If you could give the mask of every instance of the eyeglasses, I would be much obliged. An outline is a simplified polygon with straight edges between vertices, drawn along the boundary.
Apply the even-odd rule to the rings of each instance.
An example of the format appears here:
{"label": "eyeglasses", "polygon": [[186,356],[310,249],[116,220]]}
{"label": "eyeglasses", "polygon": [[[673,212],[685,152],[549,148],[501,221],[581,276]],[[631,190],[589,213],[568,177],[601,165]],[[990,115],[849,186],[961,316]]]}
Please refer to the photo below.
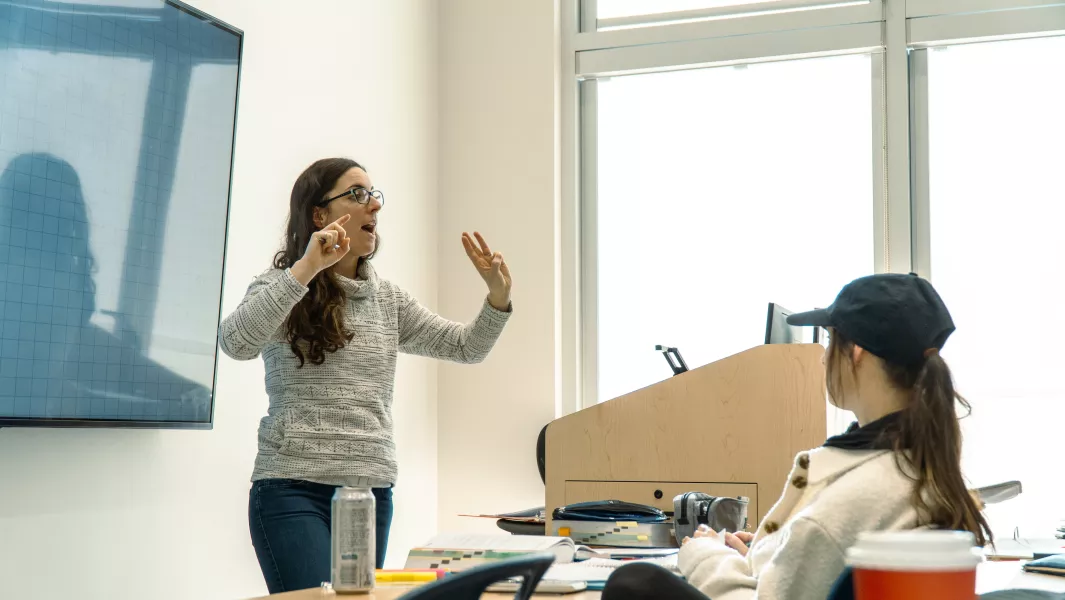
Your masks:
{"label": "eyeglasses", "polygon": [[376,199],[383,207],[384,201],[384,196],[382,191],[374,189],[368,190],[362,187],[355,187],[334,197],[326,199],[318,204],[319,207],[324,207],[333,201],[349,195],[353,197],[358,204],[365,205],[369,203],[371,197]]}

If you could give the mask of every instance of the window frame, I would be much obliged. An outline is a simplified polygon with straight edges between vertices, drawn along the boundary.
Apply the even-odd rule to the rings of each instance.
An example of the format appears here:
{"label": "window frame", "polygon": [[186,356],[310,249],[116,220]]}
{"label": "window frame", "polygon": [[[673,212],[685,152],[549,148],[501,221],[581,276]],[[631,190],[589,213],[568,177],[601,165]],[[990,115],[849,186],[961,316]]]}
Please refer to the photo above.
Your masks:
{"label": "window frame", "polygon": [[561,391],[556,408],[558,414],[568,414],[598,403],[597,182],[597,80],[607,77],[857,53],[872,53],[874,190],[874,267],[876,272],[915,272],[930,278],[928,205],[927,48],[943,45],[1065,34],[1065,0],[790,0],[662,14],[598,20],[596,0],[561,0],[561,313]]}

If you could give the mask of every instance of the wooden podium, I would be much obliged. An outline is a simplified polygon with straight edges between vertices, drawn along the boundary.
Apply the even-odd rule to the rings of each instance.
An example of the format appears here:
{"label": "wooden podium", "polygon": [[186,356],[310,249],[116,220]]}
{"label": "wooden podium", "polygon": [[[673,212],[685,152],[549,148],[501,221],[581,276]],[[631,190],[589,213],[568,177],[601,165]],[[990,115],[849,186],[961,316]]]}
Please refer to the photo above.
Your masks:
{"label": "wooden podium", "polygon": [[796,453],[822,444],[826,436],[826,400],[822,359],[824,347],[814,344],[762,345],[629,394],[577,412],[550,423],[546,435],[546,498],[548,535],[555,535],[550,516],[554,508],[578,502],[611,499],[630,501],[672,511],[674,496],[689,491],[699,491],[718,496],[749,496],[748,528],[753,531],[783,490]]}

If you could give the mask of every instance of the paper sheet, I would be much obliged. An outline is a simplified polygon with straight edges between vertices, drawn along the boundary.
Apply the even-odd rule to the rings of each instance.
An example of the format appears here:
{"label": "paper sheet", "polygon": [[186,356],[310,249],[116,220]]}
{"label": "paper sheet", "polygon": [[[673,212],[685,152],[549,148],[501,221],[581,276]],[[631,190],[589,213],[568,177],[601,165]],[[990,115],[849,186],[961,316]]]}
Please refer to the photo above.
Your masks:
{"label": "paper sheet", "polygon": [[607,579],[619,567],[637,562],[644,562],[658,565],[674,573],[679,573],[677,566],[677,555],[651,559],[623,561],[619,560],[595,558],[576,563],[552,565],[544,576],[546,580],[601,582]]}
{"label": "paper sheet", "polygon": [[570,538],[542,536],[536,536],[480,534],[447,533],[436,536],[420,548],[460,549],[510,551],[551,551],[560,546],[575,547]]}
{"label": "paper sheet", "polygon": [[[596,547],[587,549],[588,558],[643,559],[665,557],[677,554],[680,550],[677,548],[638,548],[616,547]],[[583,553],[578,553],[579,560],[584,558]],[[580,546],[579,549],[584,549],[584,546]]]}

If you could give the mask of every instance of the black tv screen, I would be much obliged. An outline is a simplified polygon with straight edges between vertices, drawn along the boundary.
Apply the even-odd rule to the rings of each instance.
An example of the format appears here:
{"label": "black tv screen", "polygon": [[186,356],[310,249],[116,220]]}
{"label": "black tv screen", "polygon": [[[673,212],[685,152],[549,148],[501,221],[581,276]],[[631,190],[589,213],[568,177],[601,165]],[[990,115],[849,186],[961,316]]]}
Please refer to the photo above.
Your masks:
{"label": "black tv screen", "polygon": [[0,425],[210,428],[212,422],[216,353],[242,40],[241,32],[181,4],[159,0],[56,2],[45,0],[0,1],[0,239]]}

